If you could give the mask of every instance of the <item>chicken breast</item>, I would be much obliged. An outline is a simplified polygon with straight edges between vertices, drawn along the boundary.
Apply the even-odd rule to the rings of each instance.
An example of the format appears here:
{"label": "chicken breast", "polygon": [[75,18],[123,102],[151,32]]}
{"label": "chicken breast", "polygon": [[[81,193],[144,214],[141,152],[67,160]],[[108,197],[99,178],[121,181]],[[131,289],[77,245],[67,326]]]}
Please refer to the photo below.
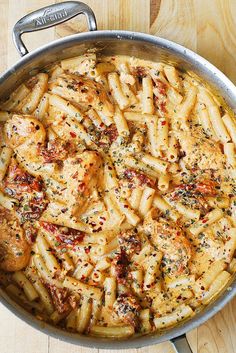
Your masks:
{"label": "chicken breast", "polygon": [[72,102],[78,104],[82,108],[86,110],[92,107],[97,110],[102,112],[108,116],[112,116],[114,112],[114,108],[110,101],[104,88],[101,84],[92,80],[81,76],[65,74],[59,77],[49,85],[52,92]]}
{"label": "chicken breast", "polygon": [[14,114],[12,118],[7,121],[4,127],[4,130],[7,142],[10,147],[14,149],[26,142],[28,139],[33,140],[35,145],[39,143],[43,143],[45,139],[46,133],[43,125],[36,119],[30,116],[26,115],[18,115]]}
{"label": "chicken breast", "polygon": [[56,168],[55,163],[47,164],[44,163],[44,158],[39,153],[39,146],[44,145],[46,137],[46,132],[44,126],[36,119],[28,115],[13,115],[13,117],[6,122],[4,129],[5,134],[7,143],[10,147],[14,149],[16,156],[17,161],[20,165],[25,170],[32,175],[37,176],[41,176],[45,175],[52,174]]}
{"label": "chicken breast", "polygon": [[191,256],[191,246],[189,241],[185,235],[183,230],[174,223],[172,223],[161,218],[157,220],[153,219],[151,210],[148,214],[144,221],[143,225],[143,229],[146,234],[150,236],[153,243],[164,254],[163,259],[163,271],[165,274],[178,275],[186,273],[188,265],[188,262]]}
{"label": "chicken breast", "polygon": [[135,297],[131,294],[119,295],[115,302],[113,306],[113,308],[115,312],[121,320],[135,327],[137,327],[138,323],[138,315],[141,308]]}
{"label": "chicken breast", "polygon": [[22,227],[20,226],[19,222],[14,213],[0,206],[0,269],[11,272],[20,270],[26,267],[30,259],[31,247],[27,241]]}
{"label": "chicken breast", "polygon": [[224,169],[225,161],[225,157],[220,148],[219,144],[208,139],[202,134],[197,130],[193,131],[180,131],[176,133],[178,139],[181,147],[182,151],[185,155],[183,159],[187,167],[191,168],[195,167],[201,169],[201,170],[212,169],[216,170],[220,169]]}
{"label": "chicken breast", "polygon": [[67,158],[64,164],[61,172],[60,170],[61,180],[65,185],[64,198],[65,196],[65,202],[72,210],[72,214],[77,216],[85,211],[89,201],[90,196],[96,188],[99,179],[100,171],[102,164],[102,160],[97,152],[89,151],[84,152],[75,156]]}

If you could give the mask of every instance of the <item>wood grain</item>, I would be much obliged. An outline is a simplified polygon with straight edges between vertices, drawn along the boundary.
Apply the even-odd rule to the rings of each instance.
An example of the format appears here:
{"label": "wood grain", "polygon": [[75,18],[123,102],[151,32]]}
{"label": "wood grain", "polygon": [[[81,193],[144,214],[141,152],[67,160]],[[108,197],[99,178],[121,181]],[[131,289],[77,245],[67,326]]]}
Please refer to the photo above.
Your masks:
{"label": "wood grain", "polygon": [[[236,59],[235,55],[236,49],[236,20],[233,15],[236,11],[236,0],[123,0],[84,0],[94,11],[96,15],[99,29],[123,29],[144,32],[163,37],[176,42],[196,51],[221,69],[236,84]],[[98,353],[98,350],[79,347],[51,338],[35,330],[17,318],[0,304],[1,329],[0,334],[0,353]],[[236,353],[236,298],[213,318],[203,325],[187,334],[187,336],[194,353]],[[0,42],[0,71],[4,70],[17,61],[19,57],[12,43],[11,31],[15,22],[24,15],[38,8],[56,2],[52,0],[0,0],[0,17],[1,21]],[[87,31],[87,26],[84,16],[79,16],[66,23],[42,32],[27,34],[24,38],[27,47],[32,50],[56,38],[78,32]],[[123,353],[173,353],[174,349],[169,342],[146,348],[119,351]],[[109,353],[112,351],[104,350],[99,353]]]}
{"label": "wood grain", "polygon": [[162,1],[160,7],[159,13],[157,15],[155,20],[150,28],[150,33],[171,40],[187,47],[192,50],[196,50],[196,43],[197,39],[196,32],[196,18],[194,8],[194,0],[187,0],[189,1],[181,0],[177,1],[173,0],[168,1]]}
{"label": "wood grain", "polygon": [[206,58],[223,71],[226,75],[230,77],[233,82],[236,82],[236,72],[233,68],[236,63],[235,51],[236,45],[235,31],[236,27],[236,20],[233,15],[236,10],[236,0],[207,0],[209,1],[200,0],[195,2],[195,8],[197,27],[197,52]]}

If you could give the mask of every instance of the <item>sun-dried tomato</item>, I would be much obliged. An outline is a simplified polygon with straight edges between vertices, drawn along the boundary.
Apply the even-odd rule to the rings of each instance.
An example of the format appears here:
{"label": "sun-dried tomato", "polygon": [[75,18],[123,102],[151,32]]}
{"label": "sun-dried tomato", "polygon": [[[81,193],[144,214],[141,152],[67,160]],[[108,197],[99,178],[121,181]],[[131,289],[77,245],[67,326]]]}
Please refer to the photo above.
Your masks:
{"label": "sun-dried tomato", "polygon": [[45,222],[40,222],[41,226],[47,231],[53,234],[54,234],[56,240],[57,240],[59,248],[72,247],[72,248],[80,243],[83,239],[85,235],[84,233],[78,230],[71,228],[59,226],[51,223]]}
{"label": "sun-dried tomato", "polygon": [[132,76],[133,75],[139,77],[137,78],[142,78],[147,76],[147,70],[146,68],[141,66],[138,66],[131,69]]}
{"label": "sun-dried tomato", "polygon": [[128,271],[127,267],[129,266],[129,261],[128,256],[125,250],[123,249],[122,248],[118,254],[117,252],[117,254],[113,260],[114,268],[115,266],[115,271],[118,283],[122,283],[125,284],[126,282],[126,278]]}
{"label": "sun-dried tomato", "polygon": [[68,289],[64,288],[58,288],[54,285],[47,283],[45,283],[46,288],[48,289],[51,295],[52,299],[57,311],[62,314],[68,311],[70,307],[70,305],[68,302],[69,292],[68,294]]}
{"label": "sun-dried tomato", "polygon": [[118,135],[118,131],[115,124],[111,124],[108,128],[107,126],[106,128],[103,132],[104,135],[109,137],[110,143],[114,142],[117,139]]}
{"label": "sun-dried tomato", "polygon": [[56,139],[52,141],[49,141],[46,147],[40,146],[39,147],[39,153],[43,158],[45,162],[46,163],[50,163],[59,161],[63,161],[67,156],[68,155],[68,151],[71,150],[71,144],[68,142],[61,141],[60,139]]}
{"label": "sun-dried tomato", "polygon": [[195,190],[203,195],[210,196],[215,196],[217,193],[216,186],[217,186],[216,182],[215,182],[211,180],[204,180],[203,182],[199,182],[195,184]]}
{"label": "sun-dried tomato", "polygon": [[120,319],[137,328],[138,324],[138,315],[141,309],[140,305],[135,297],[131,294],[123,294],[119,295],[115,303],[114,304],[114,310],[119,317]]}
{"label": "sun-dried tomato", "polygon": [[35,178],[25,171],[18,166],[15,160],[12,160],[11,164],[9,166],[8,172],[7,176],[4,181],[4,190],[8,195],[13,196],[16,198],[20,198],[21,197],[23,193],[30,193],[34,191],[40,192],[42,189],[43,183],[41,179],[39,178]]}
{"label": "sun-dried tomato", "polygon": [[159,79],[156,79],[154,80],[155,86],[160,94],[162,95],[166,95],[167,87],[167,85]]}
{"label": "sun-dried tomato", "polygon": [[145,174],[144,173],[140,173],[133,169],[126,169],[124,172],[124,177],[129,180],[134,182],[135,185],[135,178],[136,180],[140,186],[146,185],[153,188],[155,185],[155,181],[149,177]]}

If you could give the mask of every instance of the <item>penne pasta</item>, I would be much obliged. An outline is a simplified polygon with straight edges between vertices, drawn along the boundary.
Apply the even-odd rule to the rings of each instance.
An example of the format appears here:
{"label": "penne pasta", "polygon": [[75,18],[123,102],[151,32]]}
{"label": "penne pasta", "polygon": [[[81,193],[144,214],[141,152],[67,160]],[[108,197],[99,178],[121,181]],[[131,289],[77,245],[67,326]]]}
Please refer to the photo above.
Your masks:
{"label": "penne pasta", "polygon": [[151,77],[144,77],[142,80],[142,109],[143,113],[152,114],[154,113],[153,94],[153,86]]}
{"label": "penne pasta", "polygon": [[223,214],[221,210],[219,209],[214,209],[214,210],[210,212],[202,219],[192,225],[189,229],[189,230],[193,235],[197,235],[200,233],[210,225],[212,224],[221,218],[222,218]]}
{"label": "penne pasta", "polygon": [[181,88],[180,77],[179,79],[178,73],[175,67],[171,65],[165,65],[164,68],[164,72],[166,77],[169,82],[175,89],[180,90]]}
{"label": "penne pasta", "polygon": [[76,320],[76,329],[78,333],[83,333],[88,327],[89,322],[91,317],[92,309],[92,304],[90,299],[84,296],[82,300],[82,304],[77,313]]}
{"label": "penne pasta", "polygon": [[30,91],[30,89],[24,84],[22,84],[11,94],[9,98],[6,102],[2,104],[2,109],[6,110],[7,111],[14,111],[19,104],[29,95]]}
{"label": "penne pasta", "polygon": [[154,322],[156,329],[159,329],[172,326],[181,321],[193,315],[193,311],[190,306],[184,304],[180,306],[176,309],[176,310],[169,314],[165,316],[160,317],[156,317],[154,318]]}
{"label": "penne pasta", "polygon": [[157,276],[159,271],[159,267],[161,262],[162,257],[162,253],[160,252],[152,252],[152,253],[145,261],[148,265],[147,264],[147,269],[145,273],[143,286],[144,290],[149,290],[153,285]]}
{"label": "penne pasta", "polygon": [[118,107],[116,107],[114,117],[114,121],[116,125],[118,133],[120,136],[125,137],[129,136],[129,129],[126,121],[123,114]]}
{"label": "penne pasta", "polygon": [[96,336],[108,338],[124,338],[132,336],[134,334],[134,330],[133,326],[129,325],[125,326],[109,326],[111,327],[99,326],[95,325],[91,327],[90,332],[92,336]]}
{"label": "penne pasta", "polygon": [[109,72],[108,77],[109,86],[114,98],[118,105],[121,110],[122,110],[127,107],[128,107],[129,103],[129,100],[123,92],[122,89],[119,77],[117,73],[110,73]]}
{"label": "penne pasta", "polygon": [[17,110],[21,110],[24,114],[28,114],[33,112],[37,107],[42,97],[46,90],[48,81],[48,75],[44,73],[39,73],[39,74],[35,76],[36,81],[35,85],[32,90],[21,103],[17,106]]}
{"label": "penne pasta", "polygon": [[194,86],[190,86],[190,87],[183,102],[178,106],[177,110],[176,117],[175,117],[177,121],[183,122],[183,123],[187,121],[192,110],[195,104],[197,95],[197,88]]}
{"label": "penne pasta", "polygon": [[204,293],[202,301],[203,304],[206,305],[211,302],[213,298],[214,299],[227,284],[230,278],[230,274],[226,271],[222,271],[215,279],[214,281],[206,292]]}
{"label": "penne pasta", "polygon": [[79,281],[76,279],[69,276],[66,276],[63,283],[63,286],[71,290],[80,293],[78,294],[82,294],[87,297],[90,298],[97,300],[101,300],[100,299],[102,295],[102,291],[100,289],[93,286],[90,286],[84,283]]}
{"label": "penne pasta", "polygon": [[57,95],[53,94],[54,95],[49,95],[48,100],[49,98],[49,104],[55,107],[56,109],[65,113],[70,117],[75,118],[79,123],[83,118],[83,116],[79,109],[75,107],[69,102]]}
{"label": "penne pasta", "polygon": [[236,124],[234,119],[233,121],[233,119],[229,114],[225,114],[222,118],[224,125],[225,125],[228,132],[234,144],[236,144]]}
{"label": "penne pasta", "polygon": [[198,278],[195,283],[193,289],[197,296],[201,296],[204,292],[204,291],[208,289],[218,275],[225,269],[226,265],[224,261],[222,260],[217,260],[219,261],[215,261],[208,270],[209,271],[204,272],[203,275]]}
{"label": "penne pasta", "polygon": [[18,284],[18,286],[22,288],[26,296],[29,301],[33,301],[38,298],[38,294],[37,292],[25,275],[22,271],[17,271],[19,272],[15,272],[12,277],[14,281]]}
{"label": "penne pasta", "polygon": [[143,191],[142,196],[140,200],[139,208],[138,210],[140,215],[143,217],[147,214],[150,209],[152,205],[153,200],[155,192],[155,189],[153,189],[149,187],[145,187]]}
{"label": "penne pasta", "polygon": [[2,181],[7,171],[8,167],[10,163],[11,157],[13,153],[13,150],[11,148],[7,147],[3,147],[0,156],[0,181]]}
{"label": "penne pasta", "polygon": [[104,282],[105,300],[104,306],[108,309],[112,309],[114,303],[116,299],[116,279],[113,277],[107,277]]}

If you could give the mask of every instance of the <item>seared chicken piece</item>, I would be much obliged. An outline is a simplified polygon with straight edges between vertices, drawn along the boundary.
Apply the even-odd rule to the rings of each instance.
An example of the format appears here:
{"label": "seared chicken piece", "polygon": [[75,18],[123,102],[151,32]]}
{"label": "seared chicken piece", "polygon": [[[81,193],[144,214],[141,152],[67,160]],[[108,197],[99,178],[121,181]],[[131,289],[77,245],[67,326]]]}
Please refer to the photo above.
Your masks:
{"label": "seared chicken piece", "polygon": [[[53,178],[60,181],[62,187],[58,189],[60,194],[59,201],[72,208],[72,215],[79,215],[85,210],[91,194],[96,187],[99,176],[99,170],[102,162],[98,153],[91,151],[87,151],[74,157],[68,157],[64,163],[62,169],[58,170],[56,163],[59,159],[64,159],[68,152],[69,146],[61,144],[55,140],[54,144],[50,142],[47,150],[44,146],[46,134],[43,125],[37,120],[31,117],[27,116],[14,115],[5,125],[5,132],[9,146],[15,149],[17,161],[29,174],[28,179],[33,179],[32,175],[36,176],[40,175],[45,182],[48,192],[52,183],[48,182],[49,176],[53,174]],[[51,193],[53,196],[56,192],[53,188]],[[55,194],[53,200],[57,198]],[[47,195],[51,194],[47,192]]]}
{"label": "seared chicken piece", "polygon": [[175,133],[179,141],[182,152],[186,155],[182,158],[188,168],[194,166],[202,170],[211,169],[216,170],[220,169],[224,169],[225,161],[225,157],[220,148],[220,146],[217,142],[209,140],[202,134],[197,130],[192,131],[179,131]]}
{"label": "seared chicken piece", "polygon": [[39,147],[44,145],[46,136],[46,132],[44,126],[36,119],[30,116],[26,115],[13,115],[13,117],[6,122],[4,129],[5,134],[8,145],[13,148],[16,155],[17,162],[28,172],[32,175],[37,176],[41,176],[45,175],[53,174],[56,167],[56,163],[46,164],[44,163],[44,159],[39,153]]}
{"label": "seared chicken piece", "polygon": [[95,189],[96,189],[100,174],[100,169],[102,164],[102,160],[97,152],[90,151],[86,151],[81,154],[75,156],[75,157],[68,157],[64,163],[63,169],[60,172],[61,177],[61,181],[65,183],[66,190],[65,191],[65,202],[72,207],[72,214],[77,216],[84,212],[86,208],[89,201],[89,198]]}
{"label": "seared chicken piece", "polygon": [[135,297],[130,294],[130,295],[123,294],[118,297],[113,306],[113,308],[115,312],[122,321],[132,325],[132,326],[137,327],[138,321],[138,314],[141,308]]}
{"label": "seared chicken piece", "polygon": [[23,223],[26,221],[38,219],[43,211],[46,207],[47,203],[44,192],[42,191],[43,185],[41,178],[36,178],[32,176],[21,168],[19,166],[14,158],[12,158],[8,170],[8,172],[3,182],[3,186],[4,192],[10,196],[15,198],[20,201],[20,205],[17,209],[17,213],[20,219],[20,222]]}
{"label": "seared chicken piece", "polygon": [[180,202],[185,205],[193,209],[201,210],[200,211],[203,216],[210,211],[210,207],[207,201],[206,197],[210,196],[215,197],[219,191],[218,189],[220,185],[212,180],[203,179],[205,180],[199,181],[196,180],[194,183],[183,183],[177,186],[170,192],[166,193],[166,197],[172,201]]}
{"label": "seared chicken piece", "polygon": [[65,159],[67,158],[69,151],[72,152],[73,150],[73,145],[68,142],[66,142],[59,138],[50,141],[48,141],[47,146],[40,146],[39,150],[39,154],[43,157],[45,163],[50,163],[54,162],[59,163]]}
{"label": "seared chicken piece", "polygon": [[12,158],[10,164],[8,168],[8,172],[4,180],[4,190],[8,195],[18,199],[22,199],[21,198],[24,193],[31,193],[35,191],[40,192],[42,189],[42,181],[40,178],[36,178],[32,176],[21,168],[19,166],[14,158]]}
{"label": "seared chicken piece", "polygon": [[41,144],[45,141],[46,133],[44,127],[38,120],[30,116],[26,115],[22,116],[23,115],[13,115],[12,118],[7,121],[4,128],[5,133],[7,142],[10,147],[14,149],[23,144],[30,139],[33,140],[34,144]]}
{"label": "seared chicken piece", "polygon": [[19,222],[14,213],[0,206],[0,269],[11,272],[20,270],[26,267],[28,263],[30,258],[31,248],[30,244],[26,240],[25,235],[23,230],[19,223]]}
{"label": "seared chicken piece", "polygon": [[114,112],[114,108],[110,101],[104,88],[101,84],[94,81],[90,79],[75,75],[65,74],[57,78],[50,84],[50,88],[53,93],[58,95],[72,102],[77,104],[84,109],[88,109],[92,107],[97,110],[102,112],[108,116],[112,116]]}
{"label": "seared chicken piece", "polygon": [[155,245],[164,253],[163,260],[163,271],[165,274],[176,275],[184,274],[187,270],[188,262],[191,256],[191,246],[189,241],[184,234],[183,230],[175,224],[170,222],[163,219],[155,220],[152,216],[152,211],[150,211],[146,217],[143,224],[143,229],[146,234],[151,236],[151,239],[154,245]]}

